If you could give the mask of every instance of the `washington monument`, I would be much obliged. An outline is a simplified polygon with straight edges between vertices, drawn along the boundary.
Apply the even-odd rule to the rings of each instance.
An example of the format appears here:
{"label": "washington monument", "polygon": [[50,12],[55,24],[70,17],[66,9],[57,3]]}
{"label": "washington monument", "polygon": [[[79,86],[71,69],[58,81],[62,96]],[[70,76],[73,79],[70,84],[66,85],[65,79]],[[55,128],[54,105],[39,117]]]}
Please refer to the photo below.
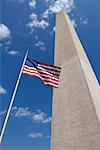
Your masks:
{"label": "washington monument", "polygon": [[51,150],[100,150],[100,90],[99,85],[85,52],[83,47],[72,24],[68,15],[63,12],[65,11],[61,11],[56,17],[56,26],[55,49],[55,54],[54,61],[55,65],[61,66],[61,71],[59,88],[58,89],[54,89],[53,94],[52,122],[51,145]]}

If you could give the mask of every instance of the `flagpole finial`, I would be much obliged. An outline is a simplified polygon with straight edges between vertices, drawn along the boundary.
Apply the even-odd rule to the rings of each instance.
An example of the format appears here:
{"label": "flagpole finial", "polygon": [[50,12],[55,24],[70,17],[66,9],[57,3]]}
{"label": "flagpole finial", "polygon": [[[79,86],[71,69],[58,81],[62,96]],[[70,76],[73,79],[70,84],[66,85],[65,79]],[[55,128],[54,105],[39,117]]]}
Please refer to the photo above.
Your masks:
{"label": "flagpole finial", "polygon": [[30,52],[28,51],[30,50],[26,50],[26,53]]}

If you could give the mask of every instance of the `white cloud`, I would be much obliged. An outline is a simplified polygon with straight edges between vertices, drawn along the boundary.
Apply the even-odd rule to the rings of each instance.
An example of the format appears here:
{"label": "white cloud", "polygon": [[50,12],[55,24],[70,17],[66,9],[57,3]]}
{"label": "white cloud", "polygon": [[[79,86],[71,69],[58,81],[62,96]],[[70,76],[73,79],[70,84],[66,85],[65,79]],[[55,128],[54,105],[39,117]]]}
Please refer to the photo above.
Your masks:
{"label": "white cloud", "polygon": [[11,55],[16,55],[20,52],[14,50],[10,50],[10,51],[7,50],[6,52]]}
{"label": "white cloud", "polygon": [[51,13],[50,11],[50,7],[48,10],[47,8],[43,14],[43,18],[46,18],[44,19],[48,18]]}
{"label": "white cloud", "polygon": [[50,123],[52,119],[51,117],[47,117],[47,115],[43,112],[41,111],[42,110],[38,111],[38,113],[35,113],[32,118],[33,120],[34,121],[38,123],[40,122],[41,123]]}
{"label": "white cloud", "polygon": [[71,21],[74,27],[77,27],[76,21],[73,19]]}
{"label": "white cloud", "polygon": [[31,0],[30,2],[29,0],[29,5],[31,8],[35,8],[36,6],[36,0]]}
{"label": "white cloud", "polygon": [[13,106],[13,110],[17,111],[15,113],[15,117],[17,118],[21,118],[26,117],[33,120],[34,122],[39,123],[47,123],[51,122],[52,118],[51,120],[51,117],[47,117],[47,114],[46,114],[40,110],[39,110],[36,112],[31,112],[28,107],[23,108],[23,107],[18,108],[14,107]]}
{"label": "white cloud", "polygon": [[45,114],[45,113],[40,111],[40,112],[37,113],[32,116],[32,120],[38,122],[43,122],[46,115]]}
{"label": "white cloud", "polygon": [[30,16],[30,19],[33,20],[37,20],[38,18],[36,14],[34,13],[33,12]]}
{"label": "white cloud", "polygon": [[88,25],[88,18],[84,17],[86,16],[80,16],[82,15],[78,16],[75,17],[72,13],[71,17],[71,21],[74,27],[77,28],[79,26],[84,27]]}
{"label": "white cloud", "polygon": [[49,135],[46,135],[45,138],[48,139],[52,136]]}
{"label": "white cloud", "polygon": [[16,105],[15,107],[14,105],[12,108],[12,111],[16,111],[17,109]]}
{"label": "white cloud", "polygon": [[[0,112],[0,116],[5,115],[7,111],[8,110],[4,110]],[[15,106],[12,107],[12,112],[17,110],[17,107]]]}
{"label": "white cloud", "polygon": [[4,113],[5,115],[7,111],[5,110],[0,112],[0,116],[4,115]]}
{"label": "white cloud", "polygon": [[41,122],[44,123],[48,123],[52,121],[52,119],[53,118],[49,117],[45,119]]}
{"label": "white cloud", "polygon": [[[50,123],[52,119],[50,118],[52,117],[47,117],[47,114],[46,114],[40,110],[39,110],[35,112],[31,112],[28,107],[23,108],[25,107],[19,107],[19,108],[15,106],[14,107],[13,105],[11,114],[14,116],[16,117],[14,118],[25,118],[30,119],[36,123]],[[5,114],[7,110],[4,110],[0,112],[0,115],[4,115]]]}
{"label": "white cloud", "polygon": [[42,138],[43,136],[43,134],[41,133],[36,132],[38,133],[31,133],[27,136],[30,138]]}
{"label": "white cloud", "polygon": [[27,25],[27,27],[28,27],[33,30],[35,28],[44,29],[49,26],[49,23],[45,20],[44,19],[40,20],[38,18],[36,14],[34,13],[33,12],[30,16],[30,20]]}
{"label": "white cloud", "polygon": [[86,18],[82,18],[81,16],[80,20],[80,24],[83,25],[88,25],[88,19]]}
{"label": "white cloud", "polygon": [[1,86],[0,87],[0,94],[6,94],[7,92],[7,90]]}
{"label": "white cloud", "polygon": [[30,118],[32,114],[31,113],[28,108],[29,107],[22,108],[24,107],[19,107],[21,108],[18,108],[15,114],[15,117],[20,118],[25,117],[29,117]]}
{"label": "white cloud", "polygon": [[45,47],[45,43],[41,41],[39,41],[34,45],[37,47],[41,50],[45,50],[46,48]]}
{"label": "white cloud", "polygon": [[11,33],[9,29],[6,25],[2,24],[0,24],[0,40],[6,39],[11,37],[10,36]]}
{"label": "white cloud", "polygon": [[46,21],[42,19],[41,21],[37,20],[30,20],[32,21],[27,24],[30,28],[37,28],[44,29],[49,26],[49,23]]}
{"label": "white cloud", "polygon": [[38,42],[38,38],[39,39],[37,35],[36,34],[35,38]]}
{"label": "white cloud", "polygon": [[70,12],[74,6],[74,0],[55,0],[57,1],[53,0],[52,4],[50,4],[48,10],[47,8],[43,15],[43,18],[48,18],[49,15],[53,13],[59,13],[63,8],[66,12]]}
{"label": "white cloud", "polygon": [[55,34],[56,29],[55,25],[50,33],[52,35],[54,32]]}
{"label": "white cloud", "polygon": [[[16,106],[14,106],[13,105],[11,114],[14,115],[16,115],[14,113],[18,110]],[[8,110],[4,110],[0,112],[0,116],[5,115],[7,111]]]}

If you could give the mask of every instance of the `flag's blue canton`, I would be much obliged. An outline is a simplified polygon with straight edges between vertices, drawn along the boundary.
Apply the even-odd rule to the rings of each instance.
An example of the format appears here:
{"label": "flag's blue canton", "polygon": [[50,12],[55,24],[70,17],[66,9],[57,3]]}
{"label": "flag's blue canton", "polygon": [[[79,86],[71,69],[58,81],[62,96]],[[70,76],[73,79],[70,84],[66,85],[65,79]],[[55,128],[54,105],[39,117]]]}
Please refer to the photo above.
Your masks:
{"label": "flag's blue canton", "polygon": [[33,60],[27,59],[25,64],[31,67],[33,67],[37,69],[39,68],[37,68],[38,64],[37,62]]}

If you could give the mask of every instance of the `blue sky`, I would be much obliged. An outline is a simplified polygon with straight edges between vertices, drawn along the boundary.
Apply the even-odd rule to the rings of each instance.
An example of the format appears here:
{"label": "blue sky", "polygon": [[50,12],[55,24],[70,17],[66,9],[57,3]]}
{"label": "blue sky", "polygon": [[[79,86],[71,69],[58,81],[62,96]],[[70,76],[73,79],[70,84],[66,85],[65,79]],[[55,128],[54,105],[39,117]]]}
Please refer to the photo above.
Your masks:
{"label": "blue sky", "polygon": [[[1,120],[0,129],[2,128],[2,123],[3,123],[10,100],[15,84],[25,53],[28,48],[29,52],[29,57],[41,62],[53,64],[54,56],[55,27],[55,18],[57,13],[63,8],[68,13],[71,18],[73,24],[81,40],[98,80],[100,81],[100,41],[99,43],[100,35],[100,21],[99,16],[100,0],[37,0],[0,0],[1,13],[0,18],[0,116]],[[52,111],[52,95],[53,89],[44,85],[42,81],[36,78],[25,75],[22,75],[20,85],[15,99],[10,117],[7,126],[3,141],[1,145],[2,150],[26,149],[27,150],[49,150],[50,146]]]}

